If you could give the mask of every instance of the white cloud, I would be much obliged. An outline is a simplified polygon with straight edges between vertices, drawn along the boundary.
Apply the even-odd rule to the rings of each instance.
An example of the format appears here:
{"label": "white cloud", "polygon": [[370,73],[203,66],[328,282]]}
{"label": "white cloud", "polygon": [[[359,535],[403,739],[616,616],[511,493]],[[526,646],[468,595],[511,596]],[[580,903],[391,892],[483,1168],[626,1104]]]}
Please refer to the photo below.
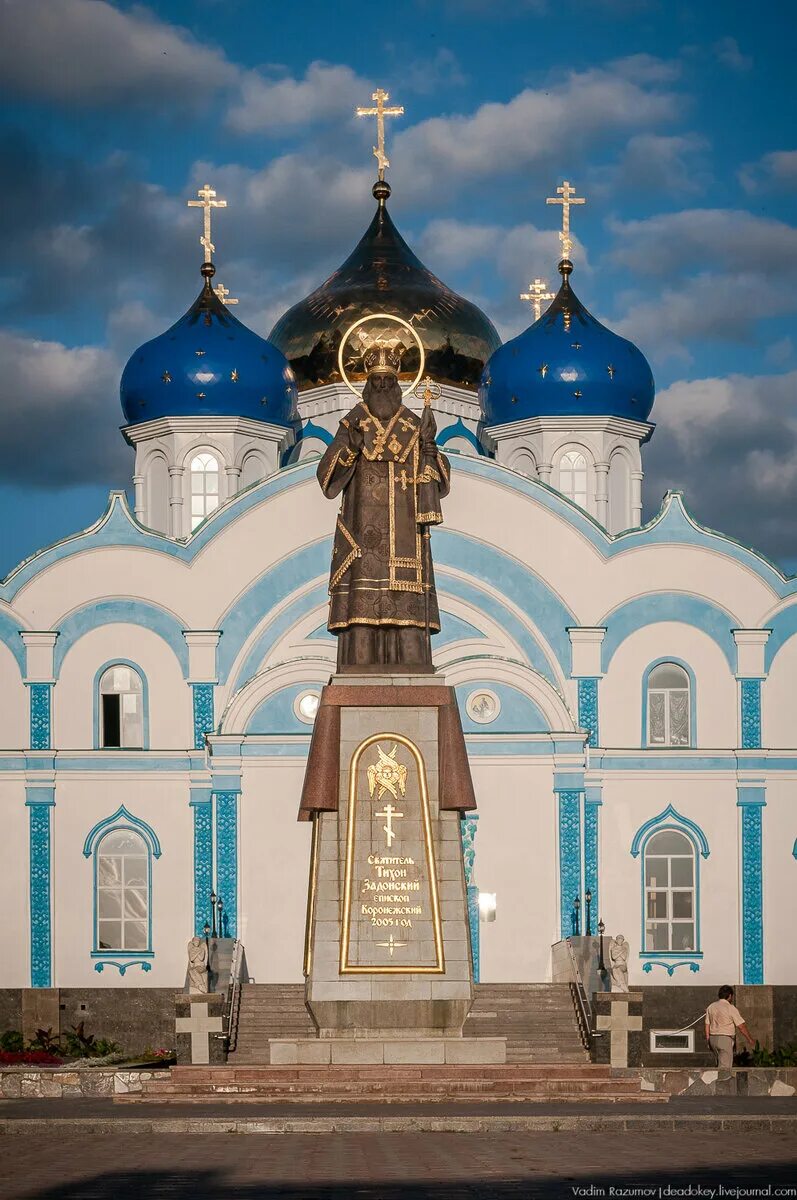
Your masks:
{"label": "white cloud", "polygon": [[753,59],[748,55],[743,54],[736,39],[730,36],[725,36],[717,41],[712,48],[719,62],[723,65],[736,72],[743,73],[749,71],[753,65]]}
{"label": "white cloud", "polygon": [[734,374],[727,377],[677,381],[658,395],[652,417],[659,423],[646,455],[646,493],[653,509],[668,486],[684,489],[689,509],[701,523],[723,531],[777,559],[794,556],[794,513],[797,495],[797,370],[783,374],[750,376]]}
{"label": "white cloud", "polygon": [[745,164],[738,173],[739,181],[747,192],[752,193],[769,188],[781,188],[785,190],[797,190],[797,150],[771,152],[765,155],[757,162]]}
{"label": "white cloud", "polygon": [[564,81],[543,89],[525,89],[507,103],[487,102],[472,114],[431,118],[395,135],[394,146],[395,172],[413,194],[431,194],[443,180],[498,178],[534,167],[563,170],[562,147],[567,147],[567,164],[579,159],[587,147],[594,151],[596,143],[671,119],[679,110],[679,99],[672,93],[625,77],[613,67],[569,74]]}
{"label": "white cloud", "polygon": [[68,347],[59,342],[45,341],[9,333],[0,333],[0,378],[3,382],[0,406],[0,469],[6,482],[23,481],[32,485],[55,486],[90,481],[126,483],[131,462],[118,430],[123,418],[119,404],[120,362],[110,350],[97,346]]}
{"label": "white cloud", "polygon": [[649,192],[691,194],[702,193],[710,181],[710,175],[704,163],[708,146],[707,140],[695,133],[671,136],[642,133],[631,137],[616,168],[612,173],[612,190],[619,192]]}
{"label": "white cloud", "polygon": [[615,263],[646,275],[673,275],[681,271],[690,272],[705,266],[730,269],[739,272],[758,272],[785,271],[797,265],[797,229],[781,221],[757,216],[745,210],[717,209],[689,209],[640,220],[609,222],[617,244],[611,255]]}
{"label": "white cloud", "polygon": [[316,60],[310,64],[301,80],[291,77],[270,79],[257,72],[249,72],[242,80],[240,97],[228,113],[228,125],[239,132],[278,131],[353,117],[356,105],[368,105],[374,87],[346,65],[332,65]]}
{"label": "white cloud", "polygon": [[30,0],[3,0],[3,36],[0,40],[0,75],[6,88],[31,97],[59,102],[97,104],[120,102],[155,105],[166,97],[192,105],[206,93],[234,83],[239,71],[217,50],[199,43],[187,30],[168,24],[142,7],[124,11],[103,0],[45,0],[32,5]]}

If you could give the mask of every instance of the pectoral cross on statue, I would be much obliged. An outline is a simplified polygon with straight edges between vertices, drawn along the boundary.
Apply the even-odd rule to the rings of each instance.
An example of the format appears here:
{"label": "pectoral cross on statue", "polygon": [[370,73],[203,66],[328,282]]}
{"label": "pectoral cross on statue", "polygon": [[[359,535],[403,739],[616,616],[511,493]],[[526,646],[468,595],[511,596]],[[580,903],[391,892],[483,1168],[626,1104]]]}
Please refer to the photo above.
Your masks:
{"label": "pectoral cross on statue", "polygon": [[396,809],[388,802],[381,812],[376,813],[376,816],[386,818],[386,823],[383,827],[386,837],[387,848],[391,848],[394,840],[396,836],[396,832],[393,828],[393,818],[401,818],[405,815]]}
{"label": "pectoral cross on statue", "polygon": [[403,106],[385,107],[385,103],[389,98],[389,93],[381,89],[377,89],[372,95],[372,99],[376,102],[376,107],[357,107],[356,116],[377,116],[377,145],[372,149],[378,163],[378,180],[383,181],[385,177],[385,170],[390,164],[385,152],[385,134],[384,117],[389,116],[396,116],[405,114]]}
{"label": "pectoral cross on statue", "polygon": [[576,190],[566,179],[563,184],[557,188],[557,196],[546,198],[546,204],[562,204],[562,230],[559,235],[562,246],[563,258],[569,259],[573,244],[570,234],[570,205],[579,205],[587,203],[585,198],[577,198],[575,194]]}
{"label": "pectoral cross on statue", "polygon": [[547,291],[547,282],[539,278],[535,278],[529,286],[528,292],[520,294],[520,300],[531,302],[535,321],[539,320],[542,312],[542,301],[551,300],[555,298],[553,293]]}
{"label": "pectoral cross on statue", "polygon": [[197,193],[199,199],[187,201],[187,207],[201,207],[204,211],[203,235],[199,240],[204,249],[206,262],[212,262],[212,258],[215,247],[211,239],[211,209],[217,207],[222,208],[227,206],[226,200],[216,199],[217,193],[207,182]]}

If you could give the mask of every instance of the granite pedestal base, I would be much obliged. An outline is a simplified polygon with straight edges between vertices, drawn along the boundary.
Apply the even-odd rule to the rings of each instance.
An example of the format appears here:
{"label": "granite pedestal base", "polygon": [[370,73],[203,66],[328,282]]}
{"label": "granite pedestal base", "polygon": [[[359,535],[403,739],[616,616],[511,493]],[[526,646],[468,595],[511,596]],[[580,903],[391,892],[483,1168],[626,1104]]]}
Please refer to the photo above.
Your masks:
{"label": "granite pedestal base", "polygon": [[430,1065],[437,1064],[501,1064],[506,1062],[506,1038],[418,1037],[405,1036],[391,1039],[386,1037],[350,1038],[340,1037],[312,1039],[270,1039],[270,1051],[271,1063],[277,1065],[385,1065],[408,1064]]}

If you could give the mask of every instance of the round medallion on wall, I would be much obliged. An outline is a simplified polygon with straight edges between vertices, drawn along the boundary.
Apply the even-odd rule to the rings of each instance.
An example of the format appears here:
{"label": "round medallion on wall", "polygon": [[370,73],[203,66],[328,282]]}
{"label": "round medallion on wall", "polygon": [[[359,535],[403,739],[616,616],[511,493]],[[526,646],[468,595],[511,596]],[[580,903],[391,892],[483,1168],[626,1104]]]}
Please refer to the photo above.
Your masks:
{"label": "round medallion on wall", "polygon": [[475,723],[486,724],[493,722],[500,713],[501,703],[497,694],[490,689],[479,689],[472,692],[468,697],[466,703],[466,713]]}
{"label": "round medallion on wall", "polygon": [[293,706],[294,712],[297,718],[304,723],[309,724],[313,724],[316,717],[320,701],[320,693],[315,690],[305,690],[296,696]]}

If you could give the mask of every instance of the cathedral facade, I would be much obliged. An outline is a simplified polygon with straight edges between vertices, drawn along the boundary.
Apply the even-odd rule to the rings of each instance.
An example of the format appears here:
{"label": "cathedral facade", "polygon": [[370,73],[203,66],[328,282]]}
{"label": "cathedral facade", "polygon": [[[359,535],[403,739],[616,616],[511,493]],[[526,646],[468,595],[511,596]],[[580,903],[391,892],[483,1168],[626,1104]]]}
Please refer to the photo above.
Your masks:
{"label": "cathedral facade", "polygon": [[788,928],[797,886],[797,712],[797,583],[758,553],[700,524],[678,492],[667,493],[655,518],[642,525],[641,484],[655,388],[642,351],[598,323],[575,296],[565,241],[559,293],[524,333],[503,345],[488,317],[430,273],[401,237],[388,212],[389,186],[379,181],[371,226],[339,270],[260,338],[233,316],[205,263],[201,293],[182,319],[132,355],[121,381],[124,435],[135,448],[134,502],[115,492],[97,523],[20,563],[0,587],[0,795],[5,833],[0,850],[0,908],[21,915],[3,953],[5,988],[182,987],[187,939],[212,921],[244,944],[250,976],[259,982],[301,982],[311,828],[296,817],[318,695],[335,667],[336,640],[327,630],[329,560],[336,513],[316,485],[316,464],[354,400],[339,371],[342,332],[368,314],[388,312],[411,324],[423,345],[441,448],[452,461],[451,491],[432,539],[442,629],[433,639],[435,665],[457,692],[479,808],[461,824],[467,881],[483,918],[472,925],[473,956],[482,982],[550,980],[552,945],[575,932],[622,932],[630,944],[630,983],[796,983]]}

